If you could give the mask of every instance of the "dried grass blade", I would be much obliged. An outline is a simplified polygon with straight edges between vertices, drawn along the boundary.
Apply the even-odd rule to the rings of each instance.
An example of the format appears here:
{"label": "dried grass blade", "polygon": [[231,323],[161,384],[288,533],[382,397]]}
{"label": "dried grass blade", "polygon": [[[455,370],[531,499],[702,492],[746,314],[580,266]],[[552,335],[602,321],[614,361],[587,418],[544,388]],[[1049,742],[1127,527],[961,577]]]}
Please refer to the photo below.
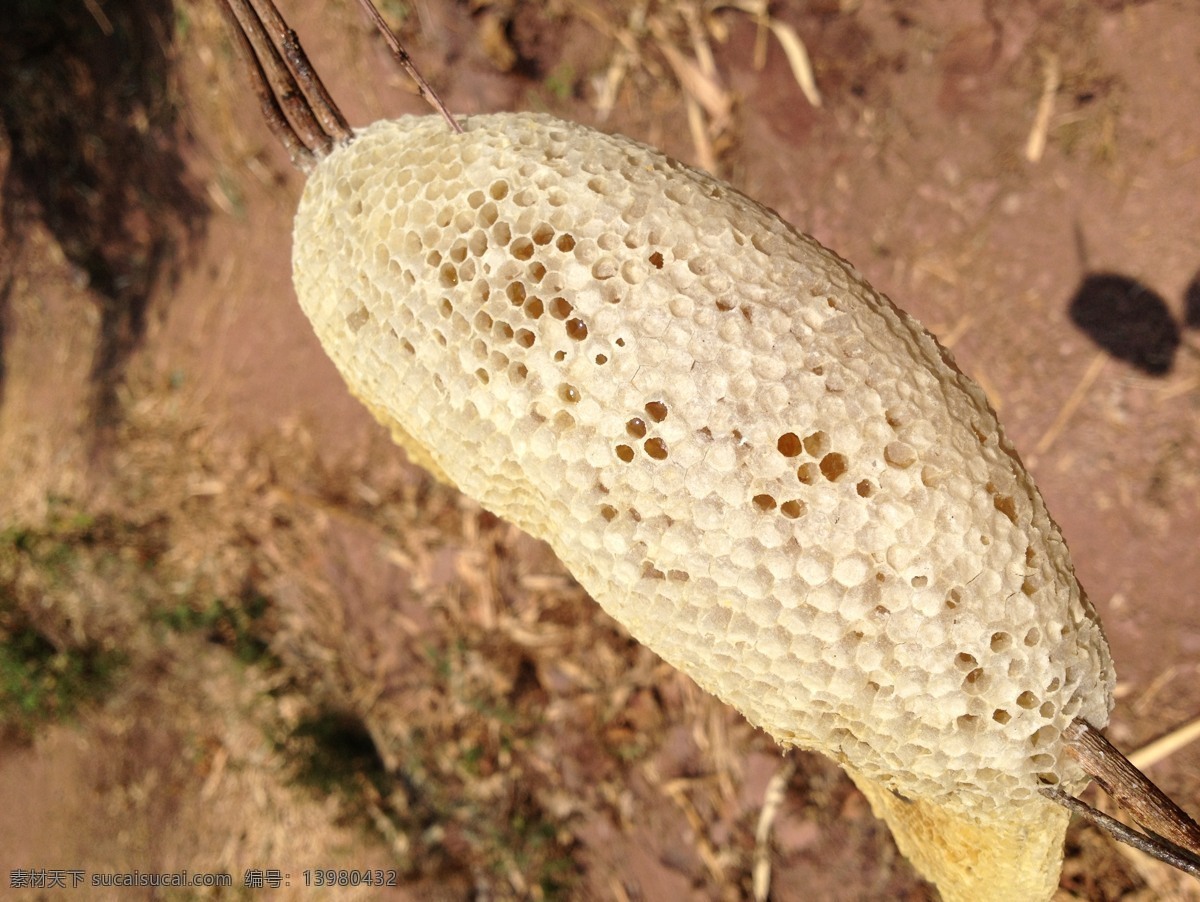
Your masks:
{"label": "dried grass blade", "polygon": [[770,895],[771,866],[770,861],[770,838],[772,825],[785,798],[787,788],[796,769],[795,759],[789,757],[772,777],[765,790],[763,804],[755,831],[755,844],[752,876],[753,894],[756,902],[766,902]]}
{"label": "dried grass blade", "polygon": [[1130,763],[1141,771],[1168,757],[1184,747],[1200,738],[1200,716],[1186,724],[1133,752],[1127,756]]}
{"label": "dried grass blade", "polygon": [[1039,162],[1044,153],[1050,122],[1053,112],[1055,96],[1061,83],[1061,76],[1058,56],[1049,52],[1043,55],[1043,89],[1039,100],[1034,122],[1026,142],[1025,157],[1031,163]]}
{"label": "dried grass blade", "polygon": [[705,75],[696,63],[688,59],[676,48],[663,38],[657,38],[657,43],[686,93],[700,103],[714,120],[723,121],[729,114],[733,104],[729,95],[717,82],[715,78]]}
{"label": "dried grass blade", "polygon": [[818,108],[822,106],[822,100],[816,84],[809,54],[802,40],[790,25],[774,19],[769,19],[768,24],[785,52],[795,78],[806,98],[812,106]]}

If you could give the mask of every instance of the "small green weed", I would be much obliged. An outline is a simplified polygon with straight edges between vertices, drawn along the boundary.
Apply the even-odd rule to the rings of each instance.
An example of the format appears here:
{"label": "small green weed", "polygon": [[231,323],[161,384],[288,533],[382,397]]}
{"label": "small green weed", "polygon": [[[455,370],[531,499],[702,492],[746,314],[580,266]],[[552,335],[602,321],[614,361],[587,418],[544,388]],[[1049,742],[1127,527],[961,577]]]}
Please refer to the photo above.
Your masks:
{"label": "small green weed", "polygon": [[412,11],[410,5],[402,0],[380,0],[377,5],[385,18],[393,28],[400,28],[409,18]]}
{"label": "small green weed", "polygon": [[261,622],[268,612],[270,605],[268,598],[248,588],[241,597],[232,602],[222,598],[211,599],[207,605],[198,608],[184,601],[157,613],[155,618],[170,629],[180,632],[203,632],[209,641],[229,648],[243,664],[274,663]]}
{"label": "small green weed", "polygon": [[40,526],[15,526],[0,530],[0,737],[28,741],[40,724],[70,716],[84,703],[102,696],[112,686],[117,672],[126,662],[126,655],[93,640],[73,644],[37,618],[47,612],[46,600],[80,590],[80,575],[109,569],[110,548],[123,544],[132,549],[135,568],[157,555],[153,538],[140,533],[132,538],[130,529],[110,519],[99,519],[75,508],[65,499],[51,498],[46,522]]}
{"label": "small green weed", "polygon": [[70,716],[84,703],[102,696],[112,685],[116,674],[126,661],[120,652],[89,646],[76,649],[59,649],[23,619],[20,614],[0,601],[0,735],[10,739],[29,740],[39,724]]}
{"label": "small green weed", "polygon": [[574,68],[568,63],[562,63],[546,76],[544,80],[544,87],[560,102],[566,102],[575,94],[576,74]]}

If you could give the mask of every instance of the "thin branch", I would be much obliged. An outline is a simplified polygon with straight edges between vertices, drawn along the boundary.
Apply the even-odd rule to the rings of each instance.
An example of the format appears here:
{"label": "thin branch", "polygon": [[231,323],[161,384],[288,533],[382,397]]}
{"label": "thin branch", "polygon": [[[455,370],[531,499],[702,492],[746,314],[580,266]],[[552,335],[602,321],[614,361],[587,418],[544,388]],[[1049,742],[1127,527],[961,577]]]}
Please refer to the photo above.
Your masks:
{"label": "thin branch", "polygon": [[1093,727],[1084,721],[1076,719],[1064,733],[1066,752],[1144,827],[1200,860],[1200,826],[1132,764]]}
{"label": "thin branch", "polygon": [[360,4],[381,34],[399,63],[416,84],[421,95],[447,121],[454,132],[461,134],[463,130],[436,93],[416,68],[412,61],[371,0],[360,0]]}
{"label": "thin branch", "polygon": [[309,107],[320,122],[325,133],[334,140],[343,144],[348,143],[353,137],[353,132],[307,57],[294,30],[287,26],[272,0],[252,0],[264,27],[273,34],[275,44],[282,48],[285,59],[298,82]]}
{"label": "thin branch", "polygon": [[1056,788],[1043,787],[1042,794],[1098,826],[1119,841],[1127,844],[1194,877],[1200,878],[1200,859],[1160,838],[1146,835],[1134,830],[1117,820]]}
{"label": "thin branch", "polygon": [[253,49],[259,65],[272,92],[301,142],[317,157],[326,157],[332,148],[332,137],[323,130],[312,109],[306,96],[267,33],[255,9],[245,0],[225,0],[231,7],[245,37]]}
{"label": "thin branch", "polygon": [[235,13],[230,0],[219,0],[218,8],[228,25],[243,61],[267,125],[286,150],[294,166],[307,173],[315,167],[316,157],[300,137],[282,110],[252,44]]}

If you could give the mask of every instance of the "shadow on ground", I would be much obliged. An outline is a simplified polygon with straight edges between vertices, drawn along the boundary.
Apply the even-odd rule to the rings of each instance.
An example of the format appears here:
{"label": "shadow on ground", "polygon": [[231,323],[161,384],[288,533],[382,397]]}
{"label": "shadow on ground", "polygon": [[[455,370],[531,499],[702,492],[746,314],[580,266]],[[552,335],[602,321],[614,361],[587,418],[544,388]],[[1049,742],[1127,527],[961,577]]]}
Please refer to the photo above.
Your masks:
{"label": "shadow on ground", "polygon": [[[1158,377],[1165,376],[1171,369],[1182,338],[1181,331],[1162,296],[1136,279],[1116,273],[1101,272],[1087,274],[1069,303],[1069,314],[1073,323],[1098,345],[1114,357],[1132,365],[1146,374]],[[1189,312],[1193,306],[1200,307],[1200,299],[1192,297],[1200,292],[1195,282],[1189,293]],[[1200,310],[1194,313],[1200,319]]]}
{"label": "shadow on ground", "polygon": [[[32,221],[42,221],[99,304],[100,338],[91,366],[94,424],[102,429],[115,423],[118,413],[116,390],[130,355],[145,334],[150,296],[159,280],[174,278],[182,257],[203,231],[206,209],[187,180],[177,146],[179,132],[170,71],[179,24],[171,0],[132,0],[118,4],[57,3],[52,0],[17,0],[0,23],[0,153],[0,197],[0,233],[10,245],[21,241]],[[3,392],[3,343],[10,273],[0,272],[0,400]]]}
{"label": "shadow on ground", "polygon": [[1200,329],[1200,271],[1196,272],[1185,291],[1185,303],[1184,326],[1189,329]]}

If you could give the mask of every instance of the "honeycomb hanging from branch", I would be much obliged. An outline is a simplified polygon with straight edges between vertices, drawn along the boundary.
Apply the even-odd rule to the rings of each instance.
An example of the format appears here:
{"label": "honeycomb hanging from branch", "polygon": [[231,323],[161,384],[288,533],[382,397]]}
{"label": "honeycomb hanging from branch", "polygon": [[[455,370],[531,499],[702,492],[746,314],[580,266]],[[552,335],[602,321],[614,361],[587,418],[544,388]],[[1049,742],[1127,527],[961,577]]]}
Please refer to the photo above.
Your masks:
{"label": "honeycomb hanging from branch", "polygon": [[374,124],[322,162],[309,180],[296,220],[294,277],[302,305],[348,384],[420,462],[492,510],[549,543],[598,602],[640,639],[784,743],[822,751],[903,796],[954,804],[968,812],[1037,799],[1043,782],[1080,786],[1084,774],[1061,753],[1061,733],[1076,718],[1106,723],[1113,670],[1094,613],[1077,587],[1062,539],[982,394],[924,329],[873,290],[844,262],[735,190],[641,145],[541,115],[471,116],[458,136],[433,116]]}

